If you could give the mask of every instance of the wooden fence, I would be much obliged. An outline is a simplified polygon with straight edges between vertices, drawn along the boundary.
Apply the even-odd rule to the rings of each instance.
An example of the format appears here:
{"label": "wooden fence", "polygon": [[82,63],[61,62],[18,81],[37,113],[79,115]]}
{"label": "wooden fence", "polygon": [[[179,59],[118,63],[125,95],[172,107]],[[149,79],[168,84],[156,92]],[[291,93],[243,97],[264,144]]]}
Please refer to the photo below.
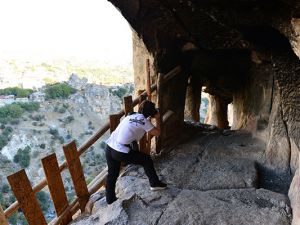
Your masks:
{"label": "wooden fence", "polygon": [[[74,141],[63,146],[63,150],[66,160],[60,166],[55,153],[49,155],[41,160],[45,174],[45,178],[36,185],[32,187],[30,182],[24,169],[7,177],[8,181],[17,200],[4,211],[0,205],[0,225],[8,225],[7,219],[14,213],[21,209],[29,225],[45,225],[47,223],[40,206],[37,201],[36,194],[47,186],[56,212],[56,217],[48,224],[55,225],[64,225],[72,221],[72,216],[79,211],[84,212],[85,208],[90,196],[101,188],[105,184],[105,180],[107,173],[107,167],[87,185],[84,175],[82,166],[80,162],[80,156],[89,148],[104,134],[109,130],[111,132],[116,128],[119,123],[121,118],[131,112],[135,106],[148,97],[155,91],[159,92],[160,86],[165,83],[173,77],[181,72],[181,68],[177,67],[165,75],[159,75],[158,84],[154,84],[150,86],[150,81],[147,81],[147,90],[139,93],[139,97],[133,100],[131,96],[124,97],[124,109],[116,114],[110,115],[109,122],[105,124],[89,139],[77,149],[77,147]],[[75,199],[69,204],[61,175],[61,173],[68,168],[72,179],[76,195]],[[151,137],[144,137],[140,142],[140,146],[146,153],[150,153],[151,147]],[[158,122],[162,128],[174,113],[171,111],[167,111]],[[161,141],[159,137],[156,141],[156,148],[157,154],[160,150],[160,145]],[[158,107],[162,102],[158,96]],[[162,93],[157,93],[160,97]]]}

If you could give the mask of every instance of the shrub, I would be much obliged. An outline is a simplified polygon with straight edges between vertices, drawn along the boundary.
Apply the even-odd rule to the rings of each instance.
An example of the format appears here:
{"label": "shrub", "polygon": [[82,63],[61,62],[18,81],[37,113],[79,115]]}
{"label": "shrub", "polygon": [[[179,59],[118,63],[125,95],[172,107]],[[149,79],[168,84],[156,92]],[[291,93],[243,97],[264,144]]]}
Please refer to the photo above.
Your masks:
{"label": "shrub", "polygon": [[72,138],[73,137],[69,134],[66,136],[66,140],[67,138],[68,140]]}
{"label": "shrub", "polygon": [[8,218],[8,220],[9,224],[13,225],[17,225],[18,220],[18,216],[17,213],[14,213],[13,215]]}
{"label": "shrub", "polygon": [[27,168],[30,164],[30,154],[31,148],[29,146],[25,147],[22,151],[22,149],[18,149],[18,151],[16,155],[14,156],[14,160],[13,160],[14,162],[19,164],[22,168]]}
{"label": "shrub", "polygon": [[43,143],[38,146],[42,149],[45,149],[46,145],[47,144]]}
{"label": "shrub", "polygon": [[5,107],[0,107],[0,123],[4,124],[8,124],[6,123],[9,122],[13,120],[21,117],[24,111],[28,111],[30,112],[33,110],[38,110],[39,106],[39,104],[33,103],[12,103],[14,104],[3,106]]}
{"label": "shrub", "polygon": [[37,102],[31,102],[27,103],[15,103],[18,105],[23,109],[28,112],[33,112],[39,110],[40,106],[41,105]]}
{"label": "shrub", "polygon": [[9,126],[5,127],[5,128],[2,133],[2,135],[3,135],[7,136],[13,132],[13,128]]}
{"label": "shrub", "polygon": [[14,119],[10,121],[10,124],[13,125],[17,125],[21,122],[20,121],[19,119]]}
{"label": "shrub", "polygon": [[62,107],[58,109],[58,112],[63,114],[64,113],[66,112],[66,108]]}
{"label": "shrub", "polygon": [[33,90],[31,89],[25,89],[17,87],[9,87],[11,88],[0,89],[0,95],[13,95],[19,98],[20,96],[20,98],[24,97],[28,97],[32,92],[33,94]]}
{"label": "shrub", "polygon": [[56,83],[58,84],[48,85],[45,90],[46,99],[51,99],[64,98],[68,98],[70,95],[75,93],[76,91],[77,90],[71,87],[65,83]]}
{"label": "shrub", "polygon": [[67,109],[69,108],[69,104],[67,103],[63,103],[63,107]]}
{"label": "shrub", "polygon": [[58,138],[61,144],[65,144],[63,143],[65,142],[63,137],[61,136],[58,137]]}
{"label": "shrub", "polygon": [[0,150],[8,144],[8,143],[11,139],[11,134],[13,130],[11,127],[7,126],[2,132],[2,134],[0,136]]}
{"label": "shrub", "polygon": [[92,135],[94,133],[91,131],[87,131],[86,130],[85,135]]}
{"label": "shrub", "polygon": [[121,99],[126,95],[127,91],[127,89],[123,87],[119,87],[115,90],[110,90],[111,93],[116,96],[120,98]]}
{"label": "shrub", "polygon": [[4,184],[1,189],[1,192],[4,193],[9,193],[10,188],[8,184]]}
{"label": "shrub", "polygon": [[3,135],[0,135],[0,150],[8,144],[9,138]]}
{"label": "shrub", "polygon": [[17,104],[10,104],[12,105],[7,105],[3,107],[0,108],[0,117],[3,118],[8,118],[6,119],[11,120],[11,118],[17,118],[21,116],[23,112],[23,110],[21,106]]}
{"label": "shrub", "polygon": [[107,144],[106,143],[105,141],[101,141],[100,143],[100,147],[101,149],[105,149]]}
{"label": "shrub", "polygon": [[68,124],[72,122],[73,120],[74,122],[74,117],[72,116],[67,116],[64,120],[65,124]]}
{"label": "shrub", "polygon": [[35,115],[31,115],[29,116],[32,120],[39,121],[40,121],[46,118],[44,117],[46,116],[37,114]]}
{"label": "shrub", "polygon": [[54,136],[58,136],[58,130],[54,128],[50,128],[49,133]]}
{"label": "shrub", "polygon": [[43,212],[46,213],[48,210],[50,206],[49,201],[49,197],[47,193],[43,191],[41,191],[36,194],[36,195],[39,203]]}

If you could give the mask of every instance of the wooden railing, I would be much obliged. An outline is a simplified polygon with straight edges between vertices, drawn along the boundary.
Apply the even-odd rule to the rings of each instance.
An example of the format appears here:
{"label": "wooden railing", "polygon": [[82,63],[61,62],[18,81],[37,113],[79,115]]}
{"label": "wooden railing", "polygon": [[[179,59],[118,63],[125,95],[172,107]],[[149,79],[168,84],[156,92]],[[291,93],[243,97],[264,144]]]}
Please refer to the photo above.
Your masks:
{"label": "wooden railing", "polygon": [[[131,96],[124,97],[124,109],[116,114],[110,115],[110,121],[102,126],[97,132],[77,149],[77,147],[74,141],[63,146],[63,149],[66,160],[59,166],[55,152],[41,160],[46,177],[33,187],[32,187],[24,169],[7,177],[8,181],[17,200],[4,211],[0,205],[0,225],[8,225],[7,219],[14,213],[21,209],[29,225],[43,225],[47,224],[35,194],[42,190],[47,186],[49,190],[57,216],[48,224],[55,225],[62,225],[67,224],[72,220],[72,216],[79,210],[84,211],[90,196],[101,188],[105,184],[105,180],[107,173],[107,167],[87,185],[85,179],[81,163],[80,162],[80,156],[84,153],[101,137],[109,130],[112,132],[117,126],[122,117],[133,111],[133,108],[139,104],[143,100],[150,96],[154,91],[159,90],[158,86],[163,84],[181,72],[181,68],[177,67],[165,75],[159,75],[159,83],[150,86],[150,82],[147,81],[148,86],[145,92],[139,93],[139,97],[133,100]],[[69,203],[65,191],[61,173],[68,168],[73,182],[76,195],[76,199]],[[144,137],[140,143],[141,149],[145,149],[149,153],[151,146],[151,138]],[[160,123],[163,126],[174,113],[169,110],[162,116]],[[158,144],[155,150],[160,151]],[[157,143],[161,142],[158,139]]]}

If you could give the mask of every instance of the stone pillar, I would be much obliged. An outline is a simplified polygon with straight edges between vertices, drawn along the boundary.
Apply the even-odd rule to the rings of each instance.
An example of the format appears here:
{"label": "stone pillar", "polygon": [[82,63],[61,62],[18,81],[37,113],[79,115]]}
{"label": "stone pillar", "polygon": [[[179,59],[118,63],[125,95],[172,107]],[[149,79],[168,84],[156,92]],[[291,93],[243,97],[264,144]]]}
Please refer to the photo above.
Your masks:
{"label": "stone pillar", "polygon": [[219,96],[209,95],[209,105],[207,115],[205,121],[205,123],[217,126],[218,128],[223,129],[228,128],[229,125],[227,111],[227,106],[229,102],[226,99]]}
{"label": "stone pillar", "polygon": [[200,122],[200,111],[199,113],[201,102],[201,93],[202,87],[199,83],[198,85],[190,84],[187,88],[186,100],[185,109],[185,119],[192,120],[196,122]]}

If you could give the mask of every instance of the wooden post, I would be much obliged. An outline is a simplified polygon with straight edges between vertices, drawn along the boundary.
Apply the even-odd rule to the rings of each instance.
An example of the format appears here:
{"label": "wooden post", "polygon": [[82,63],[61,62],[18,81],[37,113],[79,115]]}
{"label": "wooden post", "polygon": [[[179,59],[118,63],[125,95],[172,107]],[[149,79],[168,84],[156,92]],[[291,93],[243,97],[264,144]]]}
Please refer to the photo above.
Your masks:
{"label": "wooden post", "polygon": [[[42,159],[42,163],[47,181],[49,190],[52,198],[57,215],[58,216],[60,216],[63,212],[69,205],[66,193],[64,187],[57,160],[56,154],[54,153]],[[61,224],[63,225],[67,224],[72,221],[72,214],[68,213]]]}
{"label": "wooden post", "polygon": [[144,91],[145,90],[140,90],[138,91],[139,99],[139,104],[141,104],[141,102],[147,99],[147,96],[146,95],[142,95],[142,94]]}
{"label": "wooden post", "polygon": [[25,170],[23,169],[18,172],[7,177],[7,178],[16,198],[18,201],[26,219],[29,225],[47,225],[46,221],[37,200],[27,176]]}
{"label": "wooden post", "polygon": [[151,102],[151,84],[150,69],[150,61],[148,58],[146,61],[146,68],[147,72],[146,81],[146,90],[149,102],[150,100]]}
{"label": "wooden post", "polygon": [[133,103],[132,96],[127,96],[123,98],[124,100],[124,106],[125,116],[129,115],[128,114],[133,112]]}
{"label": "wooden post", "polygon": [[81,212],[84,212],[85,206],[89,199],[89,195],[88,190],[85,179],[82,167],[80,160],[80,157],[74,140],[72,142],[68,144],[63,146],[63,150],[65,155],[68,166],[74,186],[76,194],[79,199],[79,201]]}
{"label": "wooden post", "polygon": [[157,126],[160,127],[161,132],[160,136],[156,137],[156,152],[157,154],[160,153],[162,146],[162,141],[163,135],[162,137],[163,129],[163,124],[162,120],[163,114],[162,116],[163,110],[163,97],[162,93],[163,93],[162,87],[163,83],[163,74],[159,73],[158,75],[157,84],[157,95],[158,101],[157,99],[158,107],[160,110],[160,121],[157,121]]}
{"label": "wooden post", "polygon": [[3,225],[9,225],[6,218],[2,207],[1,206],[0,204],[0,224]]}
{"label": "wooden post", "polygon": [[[139,142],[139,150],[142,152],[146,153],[147,151],[146,152],[147,148],[147,135],[145,134]],[[142,102],[143,101],[147,99],[147,96],[145,95],[141,95],[144,91],[145,90],[140,90],[138,91],[139,99],[139,106]]]}
{"label": "wooden post", "polygon": [[117,114],[112,114],[112,116],[111,114],[109,118],[110,122],[110,131],[111,133],[116,129],[120,122],[120,116]]}

